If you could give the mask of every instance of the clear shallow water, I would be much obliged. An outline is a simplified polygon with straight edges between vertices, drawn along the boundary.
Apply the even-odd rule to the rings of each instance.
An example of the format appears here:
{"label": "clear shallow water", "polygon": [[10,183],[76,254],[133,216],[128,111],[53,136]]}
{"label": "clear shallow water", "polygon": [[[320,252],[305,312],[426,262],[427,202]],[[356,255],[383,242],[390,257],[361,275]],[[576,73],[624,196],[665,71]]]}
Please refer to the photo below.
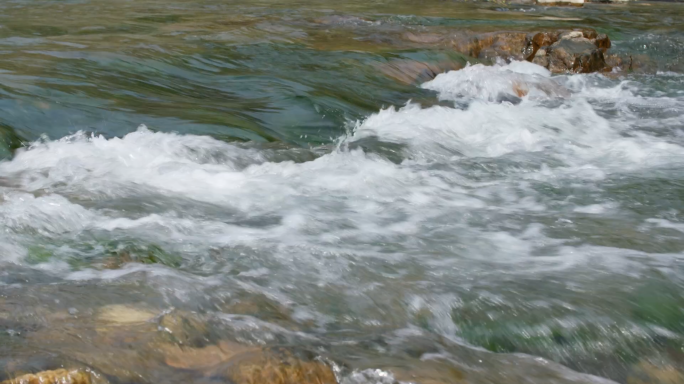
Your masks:
{"label": "clear shallow water", "polygon": [[[463,373],[438,382],[589,382],[600,380],[555,366],[623,382],[634,382],[634,372],[645,365],[681,370],[684,327],[682,284],[684,166],[684,77],[681,70],[682,28],[674,20],[682,5],[587,6],[583,9],[548,9],[528,6],[436,3],[420,9],[401,2],[336,5],[327,3],[226,5],[210,2],[3,2],[0,118],[7,143],[30,142],[0,163],[0,294],[0,354],[7,357],[57,351],[80,361],[85,350],[92,355],[115,353],[123,346],[91,341],[82,329],[97,319],[98,308],[113,304],[139,305],[159,314],[174,307],[207,316],[215,337],[256,344],[306,346],[347,367],[342,382],[383,382],[383,372],[416,371],[419,377],[434,363]],[[405,38],[407,32],[445,33],[454,29],[492,30],[570,26],[591,26],[610,33],[617,51],[654,55],[653,74],[553,76],[530,63],[476,65],[405,85],[382,71],[392,60],[465,63],[467,59],[441,47],[425,48]],[[122,358],[121,365],[146,379],[189,380],[161,364],[136,365]],[[75,336],[37,342],[49,331]]]}

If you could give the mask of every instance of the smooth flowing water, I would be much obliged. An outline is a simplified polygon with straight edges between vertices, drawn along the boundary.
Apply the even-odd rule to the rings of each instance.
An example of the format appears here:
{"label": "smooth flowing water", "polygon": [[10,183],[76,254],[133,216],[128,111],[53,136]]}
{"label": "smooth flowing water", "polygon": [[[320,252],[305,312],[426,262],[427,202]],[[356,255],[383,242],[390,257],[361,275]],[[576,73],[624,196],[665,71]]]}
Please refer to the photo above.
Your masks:
{"label": "smooth flowing water", "polygon": [[[207,377],[190,362],[172,364],[145,349],[135,327],[112,336],[101,326],[102,319],[182,311],[202,318],[200,349],[228,339],[246,345],[273,345],[308,349],[335,367],[341,383],[495,383],[684,382],[684,15],[684,3],[589,4],[582,8],[549,8],[520,4],[394,1],[44,0],[5,0],[0,3],[0,219],[0,362],[5,373],[22,364],[37,370],[56,358],[82,362],[104,371],[111,382],[199,382]],[[588,27],[610,35],[615,52],[650,58],[650,73],[554,75],[527,61],[484,65],[444,47],[431,47],[410,38],[418,33],[438,35],[466,29],[473,32]],[[385,70],[395,62],[472,63],[467,68],[413,81],[399,81]],[[520,85],[530,92],[519,99]]]}

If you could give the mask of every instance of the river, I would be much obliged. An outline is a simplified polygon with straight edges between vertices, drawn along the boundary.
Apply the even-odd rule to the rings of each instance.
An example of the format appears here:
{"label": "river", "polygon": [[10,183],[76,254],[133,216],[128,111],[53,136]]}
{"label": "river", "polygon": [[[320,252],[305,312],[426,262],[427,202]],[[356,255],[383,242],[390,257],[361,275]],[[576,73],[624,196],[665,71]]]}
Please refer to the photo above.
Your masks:
{"label": "river", "polygon": [[[334,369],[336,381],[345,384],[398,383],[684,383],[684,4],[671,3],[587,4],[583,7],[545,7],[516,3],[388,0],[349,1],[89,0],[7,0],[0,2],[0,258],[0,368],[9,374],[74,366],[91,367],[112,383],[231,382],[215,373],[221,344],[300,351]],[[411,36],[443,36],[455,32],[530,31],[555,28],[592,28],[611,37],[614,52],[649,60],[646,70],[593,74],[553,74],[533,63],[477,60],[439,45],[424,44]],[[445,63],[463,69],[407,79],[387,71],[395,63]],[[183,332],[164,324],[182,317]],[[525,84],[522,97],[510,84]]]}

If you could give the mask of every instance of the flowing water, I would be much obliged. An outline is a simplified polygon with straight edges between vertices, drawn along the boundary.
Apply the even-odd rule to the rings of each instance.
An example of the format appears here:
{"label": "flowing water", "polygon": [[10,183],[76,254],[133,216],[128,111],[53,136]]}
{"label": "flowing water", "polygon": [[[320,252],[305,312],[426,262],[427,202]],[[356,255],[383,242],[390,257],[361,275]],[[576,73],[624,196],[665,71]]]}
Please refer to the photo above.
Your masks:
{"label": "flowing water", "polygon": [[[192,382],[156,360],[112,358],[128,347],[93,340],[84,331],[104,308],[132,306],[160,314],[176,309],[210,318],[208,343],[224,338],[247,344],[296,346],[312,350],[340,368],[338,380],[345,383],[389,383],[403,371],[415,379],[443,370],[453,375],[422,382],[529,383],[613,381],[639,383],[638,373],[669,383],[683,383],[684,349],[684,4],[661,3],[553,8],[501,3],[376,1],[62,0],[7,0],[0,2],[0,240],[0,361],[56,353],[84,362],[83,354],[106,356],[144,382]],[[533,30],[590,26],[611,36],[614,51],[651,58],[651,73],[554,75],[526,61],[483,65],[443,47],[429,47],[406,38],[408,33],[444,34],[453,31]],[[382,69],[396,61],[470,63],[466,68],[411,82],[399,82]],[[516,86],[530,91],[520,99]]]}

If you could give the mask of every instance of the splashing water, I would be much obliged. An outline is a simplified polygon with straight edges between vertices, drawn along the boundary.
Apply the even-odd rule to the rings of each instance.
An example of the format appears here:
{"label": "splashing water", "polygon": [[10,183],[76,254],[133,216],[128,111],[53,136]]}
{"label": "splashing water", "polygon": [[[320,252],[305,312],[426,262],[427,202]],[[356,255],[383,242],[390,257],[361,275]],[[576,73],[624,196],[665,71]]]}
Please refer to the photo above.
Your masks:
{"label": "splashing water", "polygon": [[[127,134],[119,128],[84,129],[68,135],[59,129],[19,149],[0,164],[0,356],[56,349],[83,362],[82,354],[110,353],[113,346],[95,343],[78,328],[108,305],[140,305],[161,316],[174,308],[207,316],[205,346],[227,336],[243,344],[303,346],[328,357],[340,383],[453,382],[538,382],[628,382],[646,363],[681,369],[683,340],[684,164],[684,76],[675,72],[628,76],[580,75],[553,76],[543,67],[516,61],[491,65],[471,64],[460,70],[443,73],[417,87],[388,88],[382,97],[396,104],[367,114],[362,100],[344,106],[323,91],[281,80],[248,85],[260,104],[271,90],[296,95],[275,101],[284,111],[299,111],[308,123],[293,129],[303,143],[307,134],[317,137],[306,146],[276,143],[273,127],[295,120],[285,112],[276,119],[261,105],[249,105],[236,125],[244,129],[254,118],[263,124],[252,131],[236,129],[227,138],[214,134],[209,115],[198,111],[196,129],[174,133],[155,129],[173,118],[160,118]],[[381,18],[374,20],[327,17],[325,23],[392,33],[398,24],[414,25],[414,19]],[[302,25],[273,26],[267,29],[271,45],[277,35],[291,43],[319,36]],[[0,72],[6,86],[34,93],[33,79]],[[341,109],[348,111],[334,116],[336,130],[312,129],[314,117]],[[174,371],[128,362],[131,370],[150,377],[166,377]],[[85,66],[127,60],[89,52],[81,57]],[[0,45],[25,46],[46,43],[39,38],[0,40]],[[190,80],[193,75],[162,66],[163,60],[148,68]],[[359,94],[372,76],[353,78],[348,94]],[[262,40],[230,60],[267,52]],[[297,104],[309,91],[324,100],[310,108]],[[236,44],[249,29],[221,37]],[[228,109],[241,109],[237,97],[225,99]],[[281,54],[291,60],[301,47],[288,47]],[[208,87],[210,78],[198,73],[193,81]],[[49,339],[43,331],[80,337]],[[358,52],[348,52],[361,62],[369,58]],[[217,63],[205,60],[206,72]],[[341,133],[345,118],[350,132]],[[22,103],[4,99],[12,108]],[[84,97],[70,92],[68,99]]]}

